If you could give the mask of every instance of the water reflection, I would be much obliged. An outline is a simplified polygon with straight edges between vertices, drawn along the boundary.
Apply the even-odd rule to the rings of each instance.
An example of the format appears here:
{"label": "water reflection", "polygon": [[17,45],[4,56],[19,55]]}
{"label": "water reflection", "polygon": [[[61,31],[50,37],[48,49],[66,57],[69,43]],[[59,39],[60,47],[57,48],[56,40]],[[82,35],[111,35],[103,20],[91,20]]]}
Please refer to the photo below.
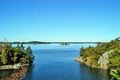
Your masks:
{"label": "water reflection", "polygon": [[28,66],[26,75],[24,76],[30,76],[28,77],[24,77],[23,80],[34,80],[33,77],[34,73],[34,69],[35,65],[33,64],[32,64]]}
{"label": "water reflection", "polygon": [[13,72],[13,70],[0,70],[0,79],[2,79],[12,74]]}
{"label": "water reflection", "polygon": [[110,77],[108,73],[108,70],[106,70],[94,68],[89,67],[81,63],[80,62],[80,66],[79,70],[80,68],[80,73],[81,79],[79,80],[89,80],[87,79],[92,80],[110,80]]}
{"label": "water reflection", "polygon": [[[1,78],[2,80],[21,80],[26,73],[27,70],[27,67],[26,66],[21,67],[20,69],[16,69],[16,70],[4,70],[1,73],[4,73],[1,75],[2,77]],[[6,72],[7,71],[7,72]],[[11,71],[12,71],[12,72]],[[10,72],[11,72],[11,73]]]}

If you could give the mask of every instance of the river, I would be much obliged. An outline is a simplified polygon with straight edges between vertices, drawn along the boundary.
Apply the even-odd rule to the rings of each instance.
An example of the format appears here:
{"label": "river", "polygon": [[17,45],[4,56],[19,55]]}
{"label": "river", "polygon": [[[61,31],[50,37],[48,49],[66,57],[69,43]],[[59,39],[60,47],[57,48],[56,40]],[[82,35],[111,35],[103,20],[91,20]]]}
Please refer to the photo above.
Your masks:
{"label": "river", "polygon": [[[87,66],[81,63],[74,61],[74,59],[78,56],[79,56],[80,47],[82,46],[86,47],[90,45],[93,46],[95,46],[95,44],[72,44],[67,46],[63,46],[58,44],[48,44],[44,45],[31,45],[35,59],[33,65],[29,66],[26,74],[23,79],[24,80],[110,80],[109,75],[107,70],[98,69],[94,69]],[[2,75],[1,73],[0,76]]]}

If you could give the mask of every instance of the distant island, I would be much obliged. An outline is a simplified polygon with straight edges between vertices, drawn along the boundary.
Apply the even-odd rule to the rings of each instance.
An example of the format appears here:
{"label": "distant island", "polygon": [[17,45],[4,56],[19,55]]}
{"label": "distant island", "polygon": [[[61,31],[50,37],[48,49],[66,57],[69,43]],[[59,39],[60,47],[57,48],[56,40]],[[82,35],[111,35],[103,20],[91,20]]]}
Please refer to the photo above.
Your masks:
{"label": "distant island", "polygon": [[69,43],[65,42],[60,44],[61,45],[66,46],[71,44]]}
{"label": "distant island", "polygon": [[90,46],[86,48],[82,47],[80,51],[80,55],[77,59],[76,57],[76,61],[78,61],[87,65],[94,68],[108,69],[110,73],[112,80],[120,80],[120,38],[116,38],[115,40],[111,40],[111,41],[107,43],[103,43],[99,42],[96,47],[94,47]]}

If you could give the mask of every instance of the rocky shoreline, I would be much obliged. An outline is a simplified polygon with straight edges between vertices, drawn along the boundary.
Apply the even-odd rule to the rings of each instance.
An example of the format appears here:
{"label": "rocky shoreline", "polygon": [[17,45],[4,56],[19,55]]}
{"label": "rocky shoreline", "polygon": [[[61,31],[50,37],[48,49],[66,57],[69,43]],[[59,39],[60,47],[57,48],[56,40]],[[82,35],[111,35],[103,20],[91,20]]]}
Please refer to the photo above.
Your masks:
{"label": "rocky shoreline", "polygon": [[93,68],[104,69],[109,69],[107,67],[103,67],[92,65],[88,62],[85,62],[82,57],[83,56],[75,58],[75,61],[82,63],[88,66]]}
{"label": "rocky shoreline", "polygon": [[25,75],[27,71],[27,66],[30,64],[24,64],[16,63],[18,64],[10,65],[6,65],[0,66],[0,70],[11,70],[12,68],[13,71],[10,75],[6,77],[1,79],[2,80],[22,80]]}
{"label": "rocky shoreline", "polygon": [[[88,66],[94,68],[107,69],[109,69],[108,65],[109,63],[109,57],[108,57],[113,50],[109,50],[111,51],[106,51],[106,52],[102,54],[98,60],[96,66],[95,64],[91,64],[90,59],[91,61],[90,57],[87,57],[85,61],[82,56],[77,57],[75,60],[76,61],[83,63]],[[93,62],[93,61],[92,60],[92,62]]]}
{"label": "rocky shoreline", "polygon": [[19,69],[21,66],[21,64],[17,63],[19,64],[9,65],[4,65],[0,66],[0,70],[13,69]]}
{"label": "rocky shoreline", "polygon": [[75,61],[82,63],[88,66],[94,68],[98,68],[93,66],[92,66],[88,63],[83,60],[82,57],[79,57],[75,58]]}
{"label": "rocky shoreline", "polygon": [[20,69],[14,70],[12,74],[11,75],[6,77],[0,80],[22,80],[25,75],[27,71],[27,67],[23,66],[25,67],[20,67]]}
{"label": "rocky shoreline", "polygon": [[30,64],[24,64],[16,63],[18,64],[8,65],[4,65],[0,66],[0,70],[4,70],[15,69],[20,69],[20,68],[28,65]]}
{"label": "rocky shoreline", "polygon": [[94,47],[90,46],[85,48],[83,47],[81,47],[80,51],[80,55],[75,60],[84,64],[93,68],[97,68],[104,69],[108,70],[111,78],[111,80],[120,80],[120,37],[119,37],[115,39],[110,41],[110,42],[105,43],[101,43],[101,42],[96,45],[95,47],[93,46]]}

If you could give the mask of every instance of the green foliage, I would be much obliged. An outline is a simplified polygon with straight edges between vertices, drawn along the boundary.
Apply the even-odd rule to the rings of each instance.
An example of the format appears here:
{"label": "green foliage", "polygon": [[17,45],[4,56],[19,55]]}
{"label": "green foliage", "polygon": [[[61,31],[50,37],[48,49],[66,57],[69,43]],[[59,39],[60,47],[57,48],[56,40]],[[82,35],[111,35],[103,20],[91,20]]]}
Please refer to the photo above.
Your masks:
{"label": "green foliage", "polygon": [[116,70],[111,70],[110,73],[112,80],[120,80],[120,72]]}
{"label": "green foliage", "polygon": [[7,64],[8,63],[7,58],[6,50],[5,47],[2,51],[1,56],[1,61],[3,64]]}
{"label": "green foliage", "polygon": [[33,63],[34,57],[32,53],[32,50],[29,45],[25,50],[23,44],[21,44],[20,47],[18,43],[17,47],[12,47],[12,45],[10,44],[2,44],[4,45],[0,45],[0,65],[4,65],[11,64],[20,63],[24,64],[29,63],[27,64]]}
{"label": "green foliage", "polygon": [[26,53],[29,55],[26,56],[27,62],[28,63],[32,63],[34,59],[34,57],[32,53],[32,50],[30,46],[28,46],[26,50]]}
{"label": "green foliage", "polygon": [[115,71],[111,71],[110,74],[111,75],[113,80],[120,80],[120,47],[116,47],[118,48],[115,48],[113,52],[109,55],[109,66],[110,70],[114,70]]}
{"label": "green foliage", "polygon": [[107,43],[103,43],[99,42],[96,47],[92,47],[90,46],[86,48],[83,48],[82,46],[80,53],[80,57],[81,55],[83,59],[87,61],[93,66],[93,65],[100,66],[97,64],[99,57],[100,59],[101,54],[102,55],[107,51],[111,51],[109,55],[109,62],[108,66],[110,70],[114,70],[117,72],[114,72],[114,75],[112,71],[111,75],[113,79],[114,80],[118,80],[118,76],[119,78],[119,80],[120,80],[120,38],[116,38],[115,40],[111,40],[111,41]]}

